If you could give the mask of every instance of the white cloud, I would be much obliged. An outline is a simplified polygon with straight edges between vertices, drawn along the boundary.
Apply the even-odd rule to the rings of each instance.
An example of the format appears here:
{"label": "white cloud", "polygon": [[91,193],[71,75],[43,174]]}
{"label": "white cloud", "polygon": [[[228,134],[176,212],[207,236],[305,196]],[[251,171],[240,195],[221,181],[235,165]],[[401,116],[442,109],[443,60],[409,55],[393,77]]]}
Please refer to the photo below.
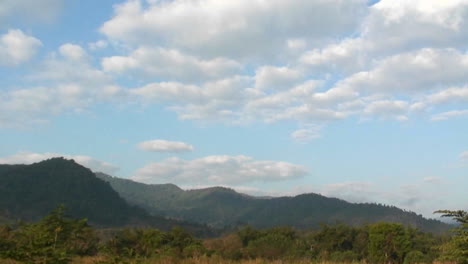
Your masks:
{"label": "white cloud", "polygon": [[16,85],[20,88],[0,91],[0,126],[23,126],[32,123],[43,123],[51,116],[66,112],[81,112],[89,106],[96,102],[100,102],[108,100],[112,100],[117,97],[121,96],[122,92],[120,88],[113,83],[110,77],[103,72],[93,67],[88,54],[79,46],[71,44],[64,44],[59,49],[58,53],[52,53],[36,70],[34,74],[25,78],[29,82],[33,82],[35,86],[29,85]]}
{"label": "white cloud", "polygon": [[65,58],[71,61],[85,61],[88,56],[86,52],[81,46],[69,43],[66,43],[59,47],[59,53]]}
{"label": "white cloud", "polygon": [[327,73],[332,72],[340,74],[361,71],[367,67],[371,67],[374,61],[381,60],[386,57],[414,51],[426,48],[439,49],[452,48],[464,51],[468,37],[468,3],[464,0],[450,0],[446,1],[430,0],[418,0],[414,1],[398,0],[382,0],[368,8],[369,13],[354,37],[340,38],[335,42],[323,47],[315,47],[302,55],[301,62],[310,65],[315,72],[323,71]]}
{"label": "white cloud", "polygon": [[4,157],[0,157],[0,164],[30,164],[39,162],[48,159],[56,157],[62,157],[68,159],[73,159],[78,163],[96,172],[102,172],[106,173],[111,174],[115,173],[119,168],[112,164],[106,162],[100,161],[89,156],[83,155],[73,155],[47,152],[43,153],[38,153],[26,151],[21,151],[17,153],[9,156]]}
{"label": "white cloud", "polygon": [[464,161],[468,161],[468,151],[465,151],[461,153],[459,157],[460,157],[460,159]]}
{"label": "white cloud", "polygon": [[436,103],[457,102],[463,102],[468,101],[468,86],[463,86],[465,87],[453,87],[446,89],[440,91],[429,95],[427,100],[432,103]]}
{"label": "white cloud", "polygon": [[257,68],[256,72],[255,81],[256,81],[255,88],[262,90],[266,90],[270,89],[275,90],[283,90],[290,89],[295,84],[302,79],[303,75],[301,72],[295,69],[291,69],[286,67],[265,66]]}
{"label": "white cloud", "polygon": [[447,120],[452,118],[459,117],[468,116],[468,110],[454,110],[450,111],[444,112],[438,114],[432,115],[431,120],[434,121],[440,121]]}
{"label": "white cloud", "polygon": [[402,121],[408,119],[405,115],[408,110],[410,106],[409,106],[408,102],[404,101],[381,100],[379,101],[374,101],[367,105],[364,110],[364,114],[376,116],[384,118],[395,118]]}
{"label": "white cloud", "polygon": [[398,52],[426,47],[436,47],[440,48],[453,47],[464,47],[468,36],[467,32],[468,18],[467,14],[468,8],[468,3],[464,0],[449,0],[445,1],[431,0],[418,0],[414,1],[398,0],[383,0],[371,7],[370,14],[365,23],[363,30],[365,38],[371,41],[374,48],[384,51],[385,53],[394,52]]}
{"label": "white cloud", "polygon": [[194,147],[191,145],[183,142],[175,141],[171,141],[165,140],[158,139],[154,140],[151,140],[142,142],[138,144],[138,147],[143,150],[147,151],[158,152],[178,152],[193,151]]}
{"label": "white cloud", "polygon": [[377,93],[410,94],[420,92],[425,92],[449,86],[463,84],[468,82],[468,76],[465,74],[468,69],[468,55],[453,49],[436,49],[426,48],[413,52],[400,54],[388,57],[378,62],[375,68],[369,71],[364,71],[354,74],[339,82],[338,86],[344,86],[356,90]]}
{"label": "white cloud", "polygon": [[339,89],[332,89],[325,92],[318,92],[317,89],[323,87],[323,81],[310,80],[283,91],[267,94],[260,92],[256,94],[247,101],[242,114],[250,118],[259,118],[268,122],[272,122],[280,120],[296,120],[302,123],[307,123],[340,119],[346,117],[347,113],[335,109],[336,101],[355,96],[354,93]]}
{"label": "white cloud", "polygon": [[264,59],[281,56],[277,51],[291,46],[291,39],[303,39],[301,44],[309,42],[320,43],[354,31],[362,20],[366,11],[366,0],[343,0],[320,1],[294,0],[288,1],[274,0],[266,2],[259,0],[248,0],[228,1],[206,0],[198,1],[194,0],[156,1],[148,2],[148,6],[143,6],[140,0],[130,0],[116,7],[114,17],[103,24],[100,30],[110,38],[134,45],[147,45],[162,44],[208,57],[253,58],[260,57]]}
{"label": "white cloud", "polygon": [[94,42],[88,43],[88,45],[89,49],[93,51],[101,49],[103,49],[109,46],[109,43],[107,41],[103,40],[99,40]]}
{"label": "white cloud", "polygon": [[13,29],[0,36],[0,66],[10,66],[19,64],[27,61],[36,54],[38,48],[42,45],[41,41],[33,37],[34,36],[27,35],[20,30],[16,29]]}
{"label": "white cloud", "polygon": [[0,3],[0,22],[6,19],[11,17],[20,16],[24,20],[31,19],[49,22],[56,16],[63,5],[64,0],[43,0],[39,1],[21,0],[2,0]]}
{"label": "white cloud", "polygon": [[279,161],[259,161],[247,156],[239,155],[239,156],[217,155],[219,156],[209,156],[191,160],[183,160],[175,157],[159,162],[150,163],[137,171],[135,176],[132,177],[133,180],[149,183],[159,183],[168,182],[186,185],[200,185],[223,184],[228,185],[253,182],[265,182],[272,181],[289,180],[302,177],[306,175],[307,171],[305,167],[300,165]]}
{"label": "white cloud", "polygon": [[128,56],[119,56],[107,57],[102,60],[102,66],[105,71],[120,73],[132,72],[141,73],[147,77],[155,79],[163,78],[167,81],[173,80],[176,81],[194,81],[214,79],[220,78],[238,73],[241,68],[240,64],[233,60],[220,57],[208,60],[204,60],[190,55],[184,54],[177,50],[173,49],[166,49],[158,47],[140,47],[134,51]]}
{"label": "white cloud", "polygon": [[251,89],[247,88],[251,82],[251,78],[243,76],[234,76],[234,77],[207,82],[201,85],[197,85],[185,84],[177,82],[169,82],[151,83],[145,86],[138,88],[132,89],[128,92],[144,102],[150,103],[155,102],[161,103],[167,105],[173,110],[177,112],[182,119],[199,119],[206,120],[215,119],[215,120],[228,118],[232,121],[234,113],[253,95]]}
{"label": "white cloud", "polygon": [[327,73],[331,72],[344,73],[352,73],[361,70],[368,65],[368,59],[365,54],[366,48],[366,43],[360,38],[347,38],[337,43],[333,43],[323,48],[316,48],[301,55],[299,62],[305,65],[313,71],[319,73]]}
{"label": "white cloud", "polygon": [[321,126],[312,125],[308,125],[310,126],[296,130],[292,133],[291,132],[291,137],[295,140],[299,142],[307,142],[315,139],[320,138]]}

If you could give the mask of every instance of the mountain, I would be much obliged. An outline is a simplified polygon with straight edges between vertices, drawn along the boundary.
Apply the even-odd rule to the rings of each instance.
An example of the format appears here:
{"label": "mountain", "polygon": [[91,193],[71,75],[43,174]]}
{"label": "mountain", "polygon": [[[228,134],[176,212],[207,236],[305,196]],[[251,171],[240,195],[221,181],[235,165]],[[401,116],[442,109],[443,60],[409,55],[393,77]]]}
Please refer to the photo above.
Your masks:
{"label": "mountain", "polygon": [[102,227],[133,225],[153,226],[162,229],[168,229],[175,225],[179,225],[191,230],[200,231],[207,228],[198,225],[194,225],[149,214],[143,209],[133,205],[129,205],[108,183],[100,179],[90,170],[72,161],[61,158],[54,158],[30,165],[0,165],[0,219],[34,221],[46,215],[53,209],[61,204],[65,205],[69,216],[79,218],[87,218],[90,223]]}
{"label": "mountain", "polygon": [[354,225],[358,225],[380,221],[398,222],[417,227],[425,231],[440,232],[447,230],[450,226],[437,220],[426,219],[420,215],[391,206],[365,203],[350,203],[340,199],[327,197],[311,193],[292,197],[260,198],[239,193],[227,188],[217,187],[185,191],[173,184],[154,184],[150,185],[110,176],[102,173],[97,173],[96,176],[106,181],[125,199],[131,204],[140,206],[153,214],[165,215],[170,217],[202,223],[218,228],[247,224],[259,227],[268,227],[282,225],[287,225],[299,228],[316,228],[322,223],[334,223],[339,222]]}

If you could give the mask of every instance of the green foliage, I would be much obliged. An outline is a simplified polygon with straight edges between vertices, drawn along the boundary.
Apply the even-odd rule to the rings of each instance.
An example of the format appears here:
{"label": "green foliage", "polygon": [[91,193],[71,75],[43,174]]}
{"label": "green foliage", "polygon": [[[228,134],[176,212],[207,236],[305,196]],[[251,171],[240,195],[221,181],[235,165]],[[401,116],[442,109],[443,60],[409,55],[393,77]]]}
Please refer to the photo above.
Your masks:
{"label": "green foliage", "polygon": [[255,258],[274,259],[298,257],[305,255],[304,253],[307,249],[306,242],[298,238],[295,230],[289,227],[277,227],[261,230],[257,230],[249,226],[247,226],[240,229],[237,233],[244,249],[242,250],[244,257]]}
{"label": "green foliage", "polygon": [[131,225],[138,225],[151,226],[164,230],[168,230],[174,225],[181,225],[200,234],[208,234],[212,231],[207,227],[195,224],[190,224],[165,218],[161,216],[152,216],[142,209],[129,204],[106,182],[100,179],[90,170],[72,161],[61,158],[54,158],[30,165],[0,165],[0,222],[3,218],[13,220],[36,221],[42,218],[59,204],[67,204],[67,213],[71,216],[77,218],[86,217],[91,224],[103,227],[111,227]]}
{"label": "green foliage", "polygon": [[86,219],[75,220],[65,217],[64,212],[64,207],[60,206],[54,210],[40,221],[36,223],[22,223],[17,230],[7,231],[8,238],[7,247],[3,247],[0,256],[30,263],[49,263],[53,264],[68,263],[73,256],[91,255],[96,253],[98,240],[92,228],[88,226]]}
{"label": "green foliage", "polygon": [[107,253],[112,256],[119,258],[147,258],[152,256],[157,253],[158,253],[157,249],[161,247],[163,239],[163,233],[156,229],[148,228],[144,229],[140,228],[127,228],[120,231],[110,240],[108,242],[105,248]]}
{"label": "green foliage", "polygon": [[442,256],[443,259],[453,260],[464,264],[468,263],[468,212],[461,210],[455,211],[445,210],[441,210],[434,213],[443,213],[442,217],[450,217],[457,221],[460,225],[452,230],[453,235],[450,241],[449,241],[441,247],[443,253]]}
{"label": "green foliage", "polygon": [[338,224],[336,225],[322,225],[321,229],[314,234],[312,240],[312,247],[315,255],[324,260],[349,261],[364,259],[367,255],[368,233],[366,229],[353,227],[343,224]]}
{"label": "green foliage", "polygon": [[276,226],[289,226],[302,229],[309,228],[318,228],[321,223],[333,223],[337,221],[355,226],[384,220],[416,226],[423,230],[433,232],[443,232],[449,229],[449,226],[439,221],[426,219],[419,215],[390,206],[374,204],[353,204],[339,199],[329,198],[316,194],[305,194],[294,197],[260,198],[238,193],[230,189],[219,187],[185,191],[172,184],[155,184],[149,185],[109,176],[101,173],[95,175],[106,181],[125,199],[130,203],[141,207],[156,215],[162,214],[173,218],[202,223],[218,228],[234,227],[248,224],[260,228],[266,228]]}
{"label": "green foliage", "polygon": [[153,258],[162,256],[183,257],[190,257],[202,255],[205,250],[200,241],[196,239],[182,228],[178,227],[174,227],[171,231],[165,232],[152,228],[126,228],[116,233],[114,237],[107,242],[104,249],[111,263],[119,263],[131,259],[142,261],[149,258]]}
{"label": "green foliage", "polygon": [[210,255],[215,255],[220,256],[225,259],[238,260],[242,258],[242,250],[244,246],[238,234],[239,233],[231,233],[224,236],[218,238],[206,239],[204,245],[208,249],[207,253]]}
{"label": "green foliage", "polygon": [[5,259],[13,259],[26,263],[47,263],[54,264],[69,263],[75,256],[74,263],[94,263],[96,262],[77,261],[76,257],[95,255],[95,260],[110,264],[139,263],[193,263],[204,263],[196,261],[202,259],[209,260],[213,263],[223,262],[228,259],[238,261],[249,259],[261,261],[256,263],[282,263],[290,261],[292,263],[328,262],[345,263],[398,263],[411,264],[430,263],[438,257],[438,251],[433,249],[440,245],[440,238],[413,228],[394,223],[380,223],[359,227],[348,226],[344,224],[324,225],[318,230],[307,233],[305,231],[299,232],[290,227],[277,227],[265,229],[258,229],[248,226],[242,227],[237,231],[224,236],[205,240],[203,244],[184,229],[177,226],[166,232],[151,228],[127,228],[100,232],[102,243],[98,247],[98,240],[93,229],[87,225],[85,220],[70,219],[64,216],[63,207],[59,207],[39,222],[28,224],[24,223],[14,229],[4,225],[0,229],[0,263],[16,263]]}
{"label": "green foliage", "polygon": [[372,224],[369,228],[369,259],[375,263],[402,263],[406,254],[411,250],[411,244],[409,236],[403,225],[395,223],[383,223]]}
{"label": "green foliage", "polygon": [[258,230],[250,226],[246,226],[239,229],[237,233],[244,247],[246,246],[252,241],[256,240],[262,236],[262,233]]}
{"label": "green foliage", "polygon": [[0,228],[0,258],[6,258],[11,255],[12,255],[14,250],[15,250],[15,242],[13,236],[13,231],[10,227],[5,225],[1,225]]}
{"label": "green foliage", "polygon": [[416,264],[431,263],[432,261],[428,256],[417,250],[413,250],[406,254],[406,256],[404,260],[404,264]]}

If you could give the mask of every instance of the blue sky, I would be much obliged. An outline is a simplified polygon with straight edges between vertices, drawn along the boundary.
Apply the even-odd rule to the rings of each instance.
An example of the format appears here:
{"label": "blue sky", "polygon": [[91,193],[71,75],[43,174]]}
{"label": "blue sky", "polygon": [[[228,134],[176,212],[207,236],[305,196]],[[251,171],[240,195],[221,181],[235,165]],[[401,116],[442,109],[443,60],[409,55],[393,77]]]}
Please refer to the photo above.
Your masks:
{"label": "blue sky", "polygon": [[56,156],[72,158],[93,170],[148,183],[175,183],[187,189],[219,185],[256,195],[291,195],[307,192],[314,192],[355,202],[375,202],[394,205],[432,217],[436,209],[467,209],[468,165],[468,1],[341,0],[315,1],[308,0],[236,1],[202,0],[124,0],[78,1],[50,0],[7,0],[0,3],[0,157],[0,163],[31,163]]}

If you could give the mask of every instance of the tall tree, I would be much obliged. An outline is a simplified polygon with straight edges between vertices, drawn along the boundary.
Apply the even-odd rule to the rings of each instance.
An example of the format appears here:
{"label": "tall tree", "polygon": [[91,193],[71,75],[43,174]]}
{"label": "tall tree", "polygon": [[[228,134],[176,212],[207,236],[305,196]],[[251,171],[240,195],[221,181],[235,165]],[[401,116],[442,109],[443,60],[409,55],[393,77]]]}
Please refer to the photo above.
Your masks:
{"label": "tall tree", "polygon": [[457,227],[452,230],[454,234],[451,239],[448,243],[442,246],[443,257],[449,259],[454,260],[461,263],[468,263],[468,212],[463,210],[458,210],[454,211],[450,210],[440,210],[435,212],[442,214],[442,217],[450,217],[459,223]]}
{"label": "tall tree", "polygon": [[379,263],[402,263],[406,254],[411,248],[411,244],[409,236],[402,224],[380,222],[382,223],[371,224],[369,230],[369,255],[372,262]]}

